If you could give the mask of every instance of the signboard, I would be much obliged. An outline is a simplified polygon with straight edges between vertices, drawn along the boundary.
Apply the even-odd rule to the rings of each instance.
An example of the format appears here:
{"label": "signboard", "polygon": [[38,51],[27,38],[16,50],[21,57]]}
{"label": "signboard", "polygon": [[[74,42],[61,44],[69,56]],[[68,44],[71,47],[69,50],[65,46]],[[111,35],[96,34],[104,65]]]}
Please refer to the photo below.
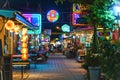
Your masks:
{"label": "signboard", "polygon": [[24,17],[35,26],[38,27],[39,27],[39,29],[34,31],[34,32],[31,30],[28,31],[29,34],[40,34],[41,32],[41,14],[23,14]]}
{"label": "signboard", "polygon": [[81,4],[75,3],[73,5],[73,12],[80,13],[81,12],[80,5]]}
{"label": "signboard", "polygon": [[72,24],[75,26],[88,26],[87,19],[83,17],[82,16],[80,13],[72,13]]}
{"label": "signboard", "polygon": [[87,7],[88,6],[84,5],[78,3],[74,3],[73,6],[73,12],[83,14],[87,14]]}
{"label": "signboard", "polygon": [[65,23],[62,27],[62,31],[65,32],[70,32],[70,26],[66,24]]}
{"label": "signboard", "polygon": [[56,22],[58,20],[59,16],[58,12],[54,10],[50,10],[47,14],[47,17],[48,21],[52,22]]}

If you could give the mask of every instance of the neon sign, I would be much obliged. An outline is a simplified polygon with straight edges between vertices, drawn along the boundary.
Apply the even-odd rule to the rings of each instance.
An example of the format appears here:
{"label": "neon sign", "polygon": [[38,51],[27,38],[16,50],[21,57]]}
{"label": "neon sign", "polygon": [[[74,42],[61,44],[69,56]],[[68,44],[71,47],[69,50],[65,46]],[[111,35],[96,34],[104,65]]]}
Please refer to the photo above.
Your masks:
{"label": "neon sign", "polygon": [[73,7],[73,12],[76,12],[80,13],[81,12],[80,8],[80,4],[77,3],[76,5],[74,2]]}
{"label": "neon sign", "polygon": [[72,24],[75,26],[88,26],[87,19],[83,17],[82,18],[82,14],[76,13],[72,13]]}
{"label": "neon sign", "polygon": [[56,22],[58,20],[59,16],[58,12],[54,10],[50,10],[47,14],[47,17],[48,21],[52,22]]}
{"label": "neon sign", "polygon": [[37,34],[41,33],[41,14],[23,14],[24,17],[30,22],[34,25],[38,27],[39,27],[39,29],[33,32],[34,31],[29,30],[28,33],[31,34]]}
{"label": "neon sign", "polygon": [[62,31],[65,32],[70,32],[70,26],[66,24],[65,23],[62,27]]}

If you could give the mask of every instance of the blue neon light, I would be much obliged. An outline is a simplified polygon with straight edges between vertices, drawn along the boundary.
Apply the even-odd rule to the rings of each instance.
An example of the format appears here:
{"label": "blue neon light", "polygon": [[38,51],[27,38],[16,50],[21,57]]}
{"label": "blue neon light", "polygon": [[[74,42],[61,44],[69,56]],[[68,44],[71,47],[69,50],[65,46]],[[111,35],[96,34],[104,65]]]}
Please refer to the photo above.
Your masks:
{"label": "blue neon light", "polygon": [[34,25],[38,27],[38,30],[34,31],[35,32],[31,31],[28,31],[29,34],[40,34],[41,32],[41,17],[42,19],[41,14],[23,14],[24,17],[30,22]]}
{"label": "blue neon light", "polygon": [[37,29],[34,27],[35,26],[30,23],[23,17],[19,14],[16,13],[16,19],[25,24],[31,29]]}

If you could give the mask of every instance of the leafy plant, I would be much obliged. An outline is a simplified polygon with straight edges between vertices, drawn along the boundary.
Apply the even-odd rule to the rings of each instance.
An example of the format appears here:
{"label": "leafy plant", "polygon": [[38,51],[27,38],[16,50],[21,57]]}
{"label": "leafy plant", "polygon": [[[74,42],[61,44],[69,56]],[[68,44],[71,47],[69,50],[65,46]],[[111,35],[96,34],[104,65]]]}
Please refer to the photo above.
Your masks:
{"label": "leafy plant", "polygon": [[88,49],[86,56],[85,57],[85,61],[83,65],[82,66],[86,69],[88,70],[88,66],[96,67],[101,66],[101,56],[96,53],[92,53],[91,48],[89,51]]}
{"label": "leafy plant", "polygon": [[103,66],[102,64],[102,69],[105,74],[106,78],[106,80],[119,80],[120,78],[120,61],[119,63],[120,59],[120,56],[119,58],[120,54],[120,41],[115,41],[115,42],[111,44],[110,41],[106,41],[104,45],[105,46],[107,46],[103,49],[105,49],[103,55],[104,58],[102,60],[103,64],[102,62]]}
{"label": "leafy plant", "polygon": [[92,67],[100,67],[102,63],[101,62],[101,58],[103,58],[99,55],[95,53],[94,54],[90,48],[87,52],[87,55],[85,57],[85,61],[83,65],[82,66],[83,68],[87,70],[87,72],[86,76],[88,80],[90,80],[90,78],[89,69],[87,68]]}

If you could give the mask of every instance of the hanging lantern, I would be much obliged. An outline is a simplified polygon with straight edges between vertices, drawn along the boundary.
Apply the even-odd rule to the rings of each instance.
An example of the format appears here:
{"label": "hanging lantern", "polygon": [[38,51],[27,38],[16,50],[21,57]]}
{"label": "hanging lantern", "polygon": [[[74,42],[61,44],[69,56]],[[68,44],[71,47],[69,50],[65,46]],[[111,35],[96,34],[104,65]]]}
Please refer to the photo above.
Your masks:
{"label": "hanging lantern", "polygon": [[28,46],[27,43],[22,43],[22,47],[24,47],[24,48]]}
{"label": "hanging lantern", "polygon": [[15,34],[18,34],[20,31],[20,26],[16,26],[14,29]]}
{"label": "hanging lantern", "polygon": [[8,20],[6,24],[5,23],[5,28],[8,30],[13,30],[14,29],[14,25],[15,25],[13,21],[12,20]]}
{"label": "hanging lantern", "polygon": [[22,54],[22,60],[24,61],[28,59],[28,55],[26,54]]}
{"label": "hanging lantern", "polygon": [[21,41],[24,42],[28,42],[28,35],[24,35],[21,37]]}
{"label": "hanging lantern", "polygon": [[26,30],[28,29],[24,28],[22,30],[22,35],[26,35],[28,31]]}
{"label": "hanging lantern", "polygon": [[21,51],[22,54],[26,53],[27,55],[28,51],[28,48],[22,48]]}

